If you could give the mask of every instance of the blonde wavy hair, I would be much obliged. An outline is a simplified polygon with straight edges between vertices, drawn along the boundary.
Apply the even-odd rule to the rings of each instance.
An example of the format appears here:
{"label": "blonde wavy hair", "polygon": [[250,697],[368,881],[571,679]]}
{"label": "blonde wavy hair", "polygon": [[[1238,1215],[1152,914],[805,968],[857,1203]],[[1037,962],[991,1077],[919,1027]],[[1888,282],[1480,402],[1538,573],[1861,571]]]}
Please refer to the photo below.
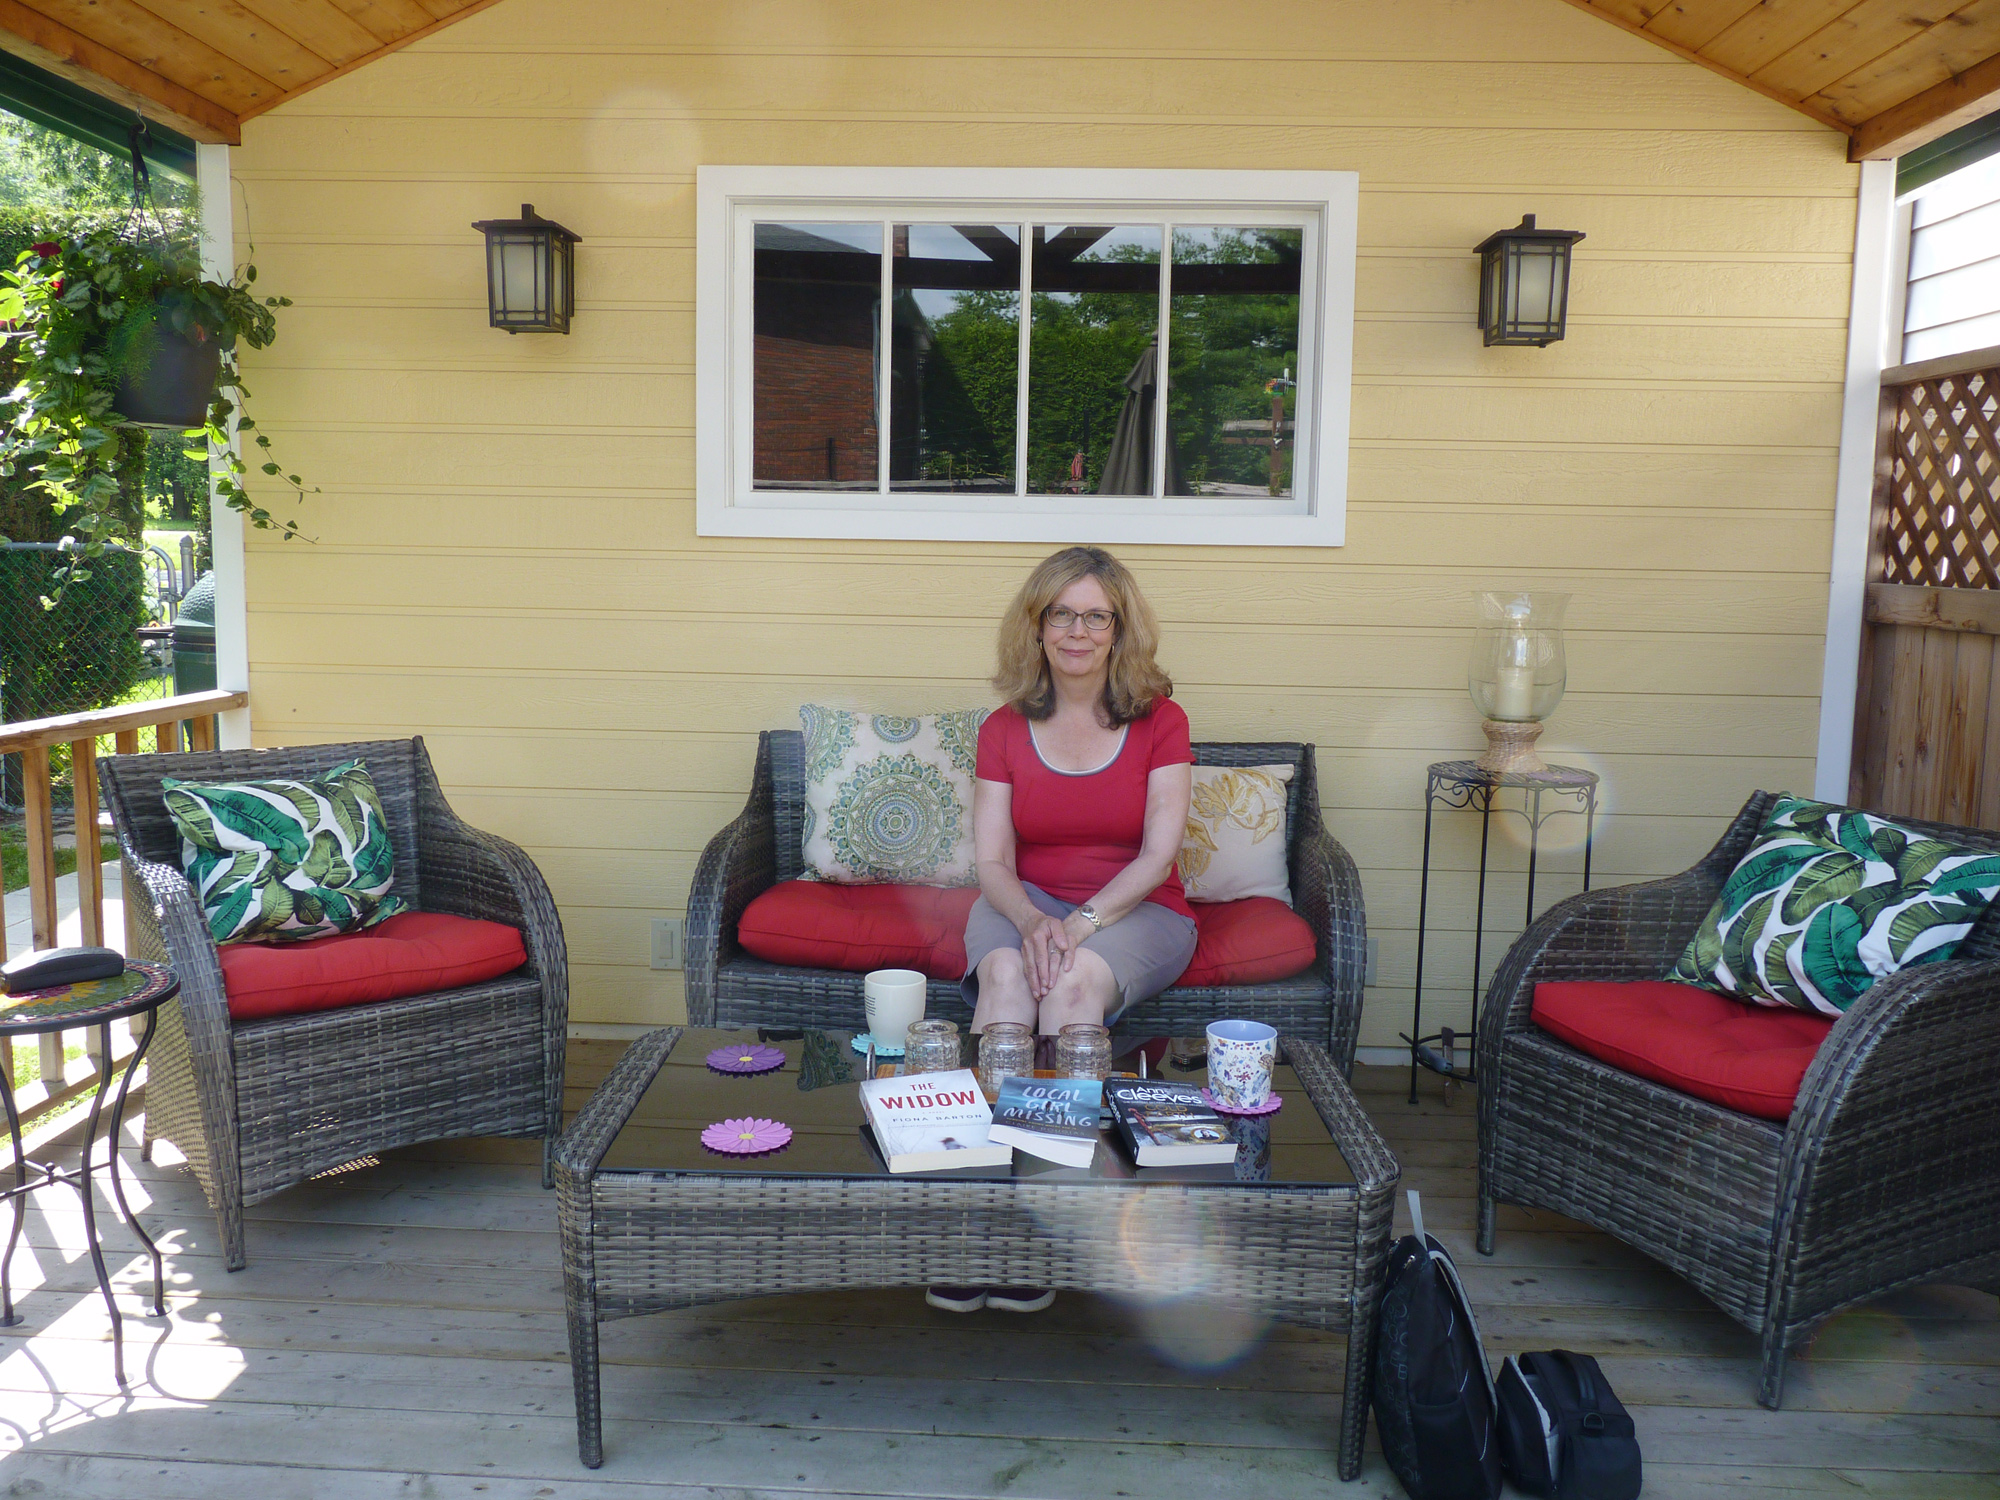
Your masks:
{"label": "blonde wavy hair", "polygon": [[1006,702],[1031,721],[1046,720],[1053,713],[1056,701],[1051,669],[1042,642],[1042,620],[1047,609],[1073,584],[1086,577],[1096,577],[1117,617],[1101,704],[1113,728],[1148,715],[1159,699],[1172,696],[1172,681],[1155,661],[1159,631],[1156,617],[1131,573],[1113,556],[1102,548],[1080,546],[1064,549],[1043,560],[1026,579],[1003,617],[998,638],[998,669],[992,683]]}

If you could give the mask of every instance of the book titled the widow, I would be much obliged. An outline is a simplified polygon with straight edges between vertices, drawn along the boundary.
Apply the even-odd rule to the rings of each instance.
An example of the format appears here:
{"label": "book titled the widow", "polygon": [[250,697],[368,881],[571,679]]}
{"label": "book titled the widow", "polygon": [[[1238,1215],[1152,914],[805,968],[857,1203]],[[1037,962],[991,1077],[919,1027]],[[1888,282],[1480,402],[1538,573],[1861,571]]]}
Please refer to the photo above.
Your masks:
{"label": "book titled the widow", "polygon": [[892,1174],[1011,1164],[1012,1148],[988,1138],[992,1114],[974,1073],[967,1068],[954,1071],[865,1080],[860,1085],[861,1100],[885,1162]]}
{"label": "book titled the widow", "polygon": [[1103,1085],[1099,1079],[1011,1077],[1004,1079],[994,1105],[991,1138],[1062,1166],[1090,1167],[1098,1142]]}

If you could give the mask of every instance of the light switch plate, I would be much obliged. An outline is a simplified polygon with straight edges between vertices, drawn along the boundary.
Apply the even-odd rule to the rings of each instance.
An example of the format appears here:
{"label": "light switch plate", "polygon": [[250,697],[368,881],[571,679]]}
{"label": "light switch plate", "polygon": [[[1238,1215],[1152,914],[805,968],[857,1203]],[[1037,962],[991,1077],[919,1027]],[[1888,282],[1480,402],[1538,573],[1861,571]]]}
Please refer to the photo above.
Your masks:
{"label": "light switch plate", "polygon": [[683,948],[684,918],[654,918],[651,923],[651,948],[650,967],[656,970],[676,970],[683,968]]}

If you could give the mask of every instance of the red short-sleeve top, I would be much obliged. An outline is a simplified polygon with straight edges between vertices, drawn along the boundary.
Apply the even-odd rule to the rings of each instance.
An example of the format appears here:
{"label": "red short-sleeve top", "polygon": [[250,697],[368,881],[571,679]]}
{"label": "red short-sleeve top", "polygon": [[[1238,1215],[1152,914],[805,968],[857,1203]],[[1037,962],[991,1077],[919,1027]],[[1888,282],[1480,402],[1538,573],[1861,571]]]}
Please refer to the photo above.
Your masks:
{"label": "red short-sleeve top", "polygon": [[[1055,770],[1040,756],[1029,721],[1009,705],[988,716],[979,733],[976,772],[978,779],[1011,784],[1017,875],[1059,899],[1079,903],[1090,899],[1139,854],[1143,842],[1148,779],[1155,767],[1193,763],[1188,717],[1173,700],[1161,698],[1147,715],[1127,725],[1117,754],[1095,771],[1076,773]],[[1146,899],[1193,919],[1176,867]]]}

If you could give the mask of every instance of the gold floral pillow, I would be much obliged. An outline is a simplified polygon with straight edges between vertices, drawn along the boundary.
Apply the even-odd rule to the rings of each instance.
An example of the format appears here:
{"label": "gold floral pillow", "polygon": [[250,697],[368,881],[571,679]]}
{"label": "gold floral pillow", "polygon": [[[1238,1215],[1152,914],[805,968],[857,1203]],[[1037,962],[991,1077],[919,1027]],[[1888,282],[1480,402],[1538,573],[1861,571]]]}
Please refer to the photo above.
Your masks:
{"label": "gold floral pillow", "polygon": [[1178,863],[1185,892],[1189,901],[1224,902],[1269,895],[1290,904],[1286,815],[1288,787],[1295,769],[1291,764],[1256,767],[1217,767],[1193,766],[1193,785],[1189,819]]}

